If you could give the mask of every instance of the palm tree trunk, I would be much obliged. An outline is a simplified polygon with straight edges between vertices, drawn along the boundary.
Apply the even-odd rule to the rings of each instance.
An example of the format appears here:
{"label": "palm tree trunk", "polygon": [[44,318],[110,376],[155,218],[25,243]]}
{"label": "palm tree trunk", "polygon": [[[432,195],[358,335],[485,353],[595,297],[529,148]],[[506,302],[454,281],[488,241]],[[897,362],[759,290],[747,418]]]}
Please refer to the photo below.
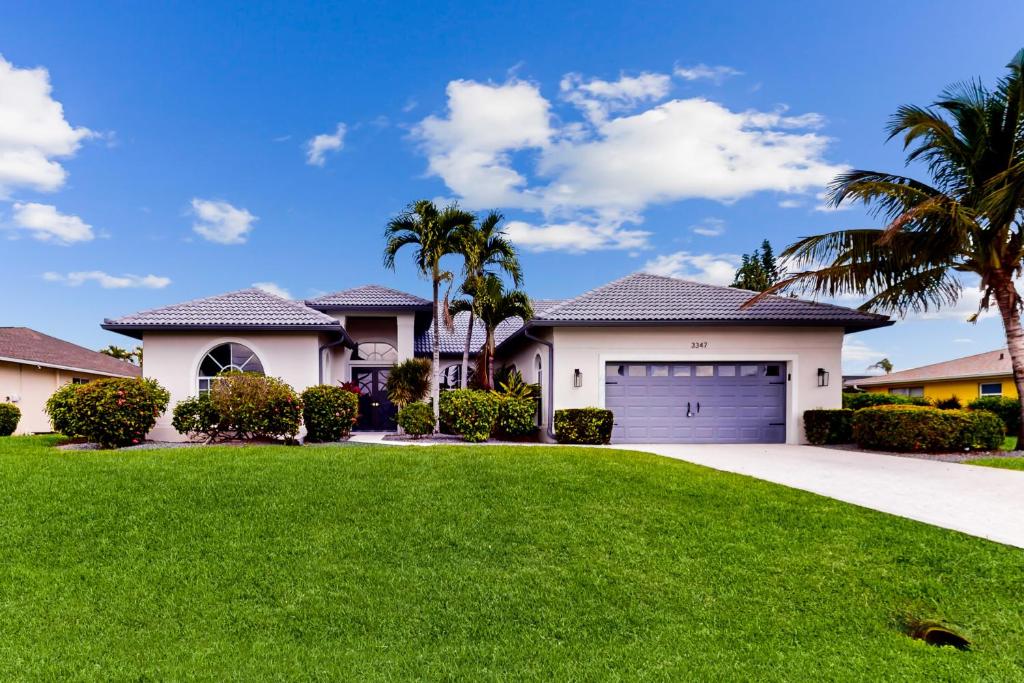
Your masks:
{"label": "palm tree trunk", "polygon": [[1010,356],[1015,386],[1017,390],[1020,404],[1021,418],[1021,426],[1018,432],[1016,450],[1024,450],[1024,329],[1021,324],[1019,306],[1019,297],[1011,276],[1003,274],[993,278],[993,288],[996,300],[1002,319],[1006,336],[1008,352]]}
{"label": "palm tree trunk", "polygon": [[475,317],[474,311],[470,310],[469,315],[468,326],[461,366],[461,387],[464,389],[468,388],[468,379],[469,355],[472,339]]}
{"label": "palm tree trunk", "polygon": [[492,330],[488,330],[486,335],[485,346],[487,350],[487,388],[489,390],[494,388],[494,331]]}
{"label": "palm tree trunk", "polygon": [[439,306],[439,275],[435,267],[433,275],[433,306],[432,310],[433,320],[432,361],[432,369],[431,396],[435,421],[435,431],[439,431],[439,386],[440,354],[438,310]]}

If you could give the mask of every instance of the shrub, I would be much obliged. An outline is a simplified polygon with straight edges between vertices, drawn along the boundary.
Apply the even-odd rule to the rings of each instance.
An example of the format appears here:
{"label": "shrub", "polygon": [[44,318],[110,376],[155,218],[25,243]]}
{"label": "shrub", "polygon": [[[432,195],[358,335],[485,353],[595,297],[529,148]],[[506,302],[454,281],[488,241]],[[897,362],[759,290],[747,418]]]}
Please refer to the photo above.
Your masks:
{"label": "shrub", "polygon": [[444,414],[444,420],[454,432],[468,441],[475,442],[485,441],[493,432],[498,413],[499,400],[491,392],[467,389],[458,389],[444,392],[440,407]]}
{"label": "shrub", "polygon": [[210,395],[206,393],[179,401],[173,410],[172,425],[176,431],[194,438],[204,436],[209,440],[215,439],[219,431],[219,417],[210,399]]}
{"label": "shrub", "polygon": [[907,405],[889,405],[857,410],[853,417],[853,427],[854,439],[861,447],[881,450],[904,451],[951,451],[969,449],[990,449],[998,447],[1002,443],[1004,428],[1000,419],[993,420],[994,414],[983,411],[941,410],[937,408]]}
{"label": "shrub", "polygon": [[77,390],[80,385],[69,383],[60,388],[50,396],[45,405],[45,411],[49,416],[53,431],[68,437],[81,436],[81,430],[75,423],[75,414],[74,403],[77,396]]}
{"label": "shrub", "polygon": [[432,378],[432,364],[430,360],[425,358],[412,358],[397,364],[391,368],[386,381],[386,389],[389,400],[397,406],[401,407],[411,403],[423,400],[429,394]]}
{"label": "shrub", "polygon": [[961,409],[962,405],[960,399],[955,395],[952,396],[944,399],[936,399],[933,404],[936,408],[944,410]]}
{"label": "shrub", "polygon": [[495,431],[497,435],[510,438],[519,438],[527,436],[537,431],[535,423],[537,404],[533,398],[520,398],[513,396],[498,396],[498,413]]}
{"label": "shrub", "polygon": [[849,409],[812,409],[804,412],[804,425],[806,437],[810,443],[818,445],[851,443],[853,439],[852,422],[854,411]]}
{"label": "shrub", "polygon": [[12,403],[2,402],[0,405],[0,437],[9,436],[13,434],[21,417],[21,412],[19,408]]}
{"label": "shrub", "polygon": [[358,395],[344,388],[326,385],[318,385],[307,388],[302,394],[303,418],[307,431],[306,440],[310,442],[333,442],[338,441],[349,435],[358,415]]}
{"label": "shrub", "polygon": [[104,448],[115,448],[141,443],[155,424],[157,417],[166,410],[170,394],[153,379],[107,378],[75,386],[75,396],[70,402],[72,416],[69,424],[82,436]]}
{"label": "shrub", "polygon": [[844,393],[842,397],[843,407],[845,409],[855,410],[882,405],[902,405],[909,404],[909,399],[899,395],[877,392],[867,392],[863,393]]}
{"label": "shrub", "polygon": [[416,438],[433,433],[434,427],[434,416],[432,408],[429,404],[421,402],[415,402],[409,404],[398,411],[396,419],[399,426],[408,434]]}
{"label": "shrub", "polygon": [[1021,405],[1019,400],[1006,397],[989,396],[976,398],[968,403],[969,410],[987,410],[999,416],[1005,424],[1008,434],[1016,436],[1020,432],[1021,416]]}
{"label": "shrub", "polygon": [[926,397],[922,396],[910,396],[912,397],[906,397],[907,404],[918,406],[932,407],[933,405],[932,401]]}
{"label": "shrub", "polygon": [[302,422],[302,403],[293,388],[279,379],[258,374],[233,372],[221,375],[211,386],[210,401],[219,418],[219,431],[223,434],[230,434],[235,438],[244,440],[259,439],[293,439],[297,434]]}
{"label": "shrub", "polygon": [[606,444],[610,443],[614,417],[612,411],[598,408],[583,408],[581,409],[566,409],[556,410],[554,416],[554,424],[556,440],[560,443],[569,444]]}

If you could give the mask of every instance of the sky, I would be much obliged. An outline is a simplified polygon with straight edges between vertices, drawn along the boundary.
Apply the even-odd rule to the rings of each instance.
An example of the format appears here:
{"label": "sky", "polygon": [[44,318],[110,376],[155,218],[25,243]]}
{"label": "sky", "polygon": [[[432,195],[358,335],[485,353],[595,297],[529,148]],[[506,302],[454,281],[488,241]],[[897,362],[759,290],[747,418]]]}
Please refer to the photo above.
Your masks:
{"label": "sky", "polygon": [[[1023,43],[1024,4],[1017,2],[931,2],[790,3],[617,2],[427,3],[69,3],[9,0],[0,5],[0,241],[4,278],[0,325],[23,325],[94,348],[135,341],[100,329],[103,318],[257,285],[298,299],[373,282],[426,295],[430,289],[401,254],[395,273],[381,266],[385,222],[414,200],[456,201],[475,212],[499,210],[522,254],[527,289],[534,298],[569,297],[638,270],[728,284],[739,258],[768,238],[778,250],[802,235],[878,224],[859,207],[828,211],[822,189],[836,173],[851,167],[925,175],[920,167],[905,169],[900,143],[886,141],[885,122],[900,104],[929,104],[948,84],[975,77],[992,84]],[[997,317],[966,323],[979,298],[970,288],[958,306],[846,338],[844,371],[855,374],[885,356],[899,369],[1001,347],[1004,335]]]}

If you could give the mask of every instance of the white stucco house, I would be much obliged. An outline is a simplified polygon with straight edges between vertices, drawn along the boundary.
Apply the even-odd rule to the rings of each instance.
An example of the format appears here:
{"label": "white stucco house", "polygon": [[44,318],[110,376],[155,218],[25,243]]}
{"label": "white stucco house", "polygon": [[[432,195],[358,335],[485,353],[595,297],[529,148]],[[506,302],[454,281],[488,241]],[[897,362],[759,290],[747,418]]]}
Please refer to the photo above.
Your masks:
{"label": "white stucco house", "polygon": [[[809,408],[841,406],[841,350],[845,334],[892,324],[888,318],[843,307],[784,297],[769,297],[747,308],[750,292],[638,272],[566,300],[536,300],[534,320],[508,319],[498,330],[498,362],[516,367],[528,382],[539,383],[543,393],[538,425],[549,439],[554,409],[603,406],[615,412],[614,442],[691,442],[798,443],[803,440],[802,413]],[[143,340],[145,351],[144,373],[170,389],[173,403],[206,390],[212,377],[227,368],[266,373],[283,379],[299,391],[319,383],[355,382],[361,391],[359,430],[392,430],[394,414],[383,388],[390,366],[413,356],[431,356],[430,300],[377,285],[365,285],[301,302],[283,299],[258,289],[243,290],[106,320],[101,327]],[[467,319],[459,316],[454,333],[441,331],[443,385],[457,387]],[[170,426],[169,410],[150,436],[164,441],[182,438]],[[473,351],[483,342],[483,329],[474,330]]]}

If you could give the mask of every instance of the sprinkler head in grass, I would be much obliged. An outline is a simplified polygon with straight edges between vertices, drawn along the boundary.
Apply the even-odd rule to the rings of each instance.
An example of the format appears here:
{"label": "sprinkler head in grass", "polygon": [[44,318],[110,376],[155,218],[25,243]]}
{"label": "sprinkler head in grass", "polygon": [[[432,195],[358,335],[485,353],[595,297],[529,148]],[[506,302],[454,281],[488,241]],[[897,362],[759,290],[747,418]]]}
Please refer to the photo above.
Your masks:
{"label": "sprinkler head in grass", "polygon": [[937,621],[913,618],[909,618],[906,623],[907,633],[910,637],[921,640],[930,645],[937,646],[950,646],[960,650],[969,650],[971,643],[967,638],[958,633],[951,627]]}

